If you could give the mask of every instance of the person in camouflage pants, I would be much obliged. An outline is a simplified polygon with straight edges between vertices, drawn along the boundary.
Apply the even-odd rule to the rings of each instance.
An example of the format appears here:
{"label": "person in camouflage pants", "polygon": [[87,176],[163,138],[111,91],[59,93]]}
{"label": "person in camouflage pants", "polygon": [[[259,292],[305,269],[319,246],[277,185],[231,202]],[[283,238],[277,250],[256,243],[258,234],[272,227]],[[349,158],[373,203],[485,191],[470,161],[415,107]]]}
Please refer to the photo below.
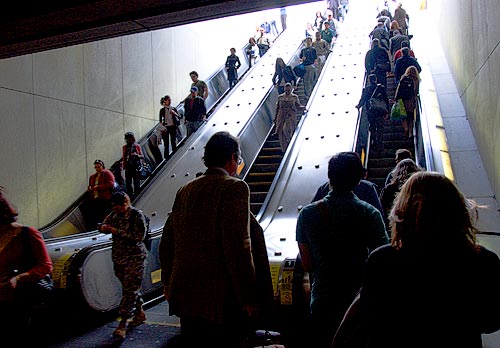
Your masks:
{"label": "person in camouflage pants", "polygon": [[119,307],[119,314],[121,318],[118,328],[114,331],[113,336],[120,338],[125,338],[128,318],[134,316],[132,320],[129,324],[129,327],[140,325],[147,319],[142,307],[141,287],[145,269],[145,262],[147,255],[147,250],[144,244],[146,229],[146,221],[143,213],[131,205],[129,196],[125,193],[121,192],[117,192],[111,196],[112,213],[108,215],[99,229],[103,232],[112,234],[112,259],[114,268],[114,272],[116,276],[122,284],[122,298]]}

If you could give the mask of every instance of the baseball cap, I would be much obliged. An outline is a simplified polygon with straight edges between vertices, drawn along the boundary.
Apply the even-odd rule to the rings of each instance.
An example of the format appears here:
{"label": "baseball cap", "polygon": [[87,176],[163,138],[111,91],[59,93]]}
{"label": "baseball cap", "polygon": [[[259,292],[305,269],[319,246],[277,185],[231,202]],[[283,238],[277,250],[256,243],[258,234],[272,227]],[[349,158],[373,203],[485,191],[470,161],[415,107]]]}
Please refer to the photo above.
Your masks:
{"label": "baseball cap", "polygon": [[192,86],[190,90],[192,92],[198,92],[198,88],[196,86]]}

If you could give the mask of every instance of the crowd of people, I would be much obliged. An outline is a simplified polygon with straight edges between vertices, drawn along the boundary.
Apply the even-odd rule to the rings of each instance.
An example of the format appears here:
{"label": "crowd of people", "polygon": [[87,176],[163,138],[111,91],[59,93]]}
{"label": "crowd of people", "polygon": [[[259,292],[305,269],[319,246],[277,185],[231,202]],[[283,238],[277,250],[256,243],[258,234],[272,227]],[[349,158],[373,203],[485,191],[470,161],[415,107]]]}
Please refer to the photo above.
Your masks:
{"label": "crowd of people", "polygon": [[275,125],[273,134],[277,134],[282,152],[285,152],[295,130],[297,122],[297,111],[305,109],[298,96],[295,92],[297,87],[298,79],[302,78],[303,89],[306,100],[310,97],[315,84],[330,52],[331,52],[338,34],[335,28],[335,22],[332,17],[332,13],[328,8],[324,11],[318,10],[313,24],[307,22],[307,27],[303,41],[304,46],[301,50],[299,56],[299,63],[294,67],[287,65],[281,57],[277,57],[275,65],[275,72],[272,78],[272,82],[278,91],[278,99],[276,104],[275,119],[274,121]]}
{"label": "crowd of people", "polygon": [[[408,34],[408,26],[409,16],[401,4],[397,4],[393,14],[388,8],[384,8],[377,14],[377,23],[369,35],[371,40],[371,47],[365,55],[365,65],[367,80],[359,102],[356,106],[368,119],[371,138],[372,143],[370,149],[376,152],[384,151],[383,138],[385,121],[390,119],[401,122],[404,130],[404,138],[412,140],[414,136],[414,124],[418,114],[419,83],[420,79],[419,74],[422,69],[410,47],[410,41],[413,36]],[[394,99],[389,99],[387,91],[387,77],[394,77],[396,82],[396,89]]]}
{"label": "crowd of people", "polygon": [[[367,172],[356,152],[341,152],[333,155],[328,162],[327,182],[319,187],[312,201],[301,209],[296,223],[296,240],[303,269],[311,275],[311,294],[309,309],[311,324],[304,333],[314,347],[352,347],[353,338],[365,347],[421,347],[427,345],[481,347],[481,334],[499,330],[500,258],[476,242],[474,203],[466,199],[454,183],[444,175],[427,171],[417,165],[408,150],[400,149],[395,152],[395,167],[388,175],[381,191],[366,179]],[[182,345],[187,347],[200,346],[244,347],[251,332],[260,325],[269,327],[274,319],[274,295],[264,232],[250,209],[250,190],[248,184],[235,176],[241,161],[240,140],[223,130],[212,135],[205,146],[202,160],[207,169],[177,191],[172,210],[166,219],[159,247],[163,292],[169,304],[170,314],[180,317]],[[137,169],[144,160],[144,153],[133,132],[126,132],[120,169],[125,171],[125,190],[117,190],[115,176],[100,159],[94,162],[95,173],[89,178],[88,190],[93,206],[93,222],[101,232],[112,234],[112,257],[114,272],[123,287],[119,308],[120,321],[113,335],[124,340],[128,329],[146,322],[141,289],[145,270],[147,222],[143,212],[132,205],[132,200],[141,190]],[[393,74],[398,82],[394,99],[402,99],[406,110],[405,136],[412,137],[420,68],[407,40],[408,16],[399,4],[397,15],[384,10],[379,13],[377,26],[371,34],[372,46],[366,56],[367,81],[357,108],[366,108],[375,149],[382,150],[383,120],[388,117],[391,103],[386,91],[387,77]],[[16,222],[17,213],[0,187],[0,308],[6,313],[15,313],[1,319],[0,332],[17,332],[27,325],[30,309],[16,297],[16,289],[27,283],[34,283],[52,271],[52,264],[40,232]],[[190,93],[184,100],[184,116],[172,105],[170,96],[162,96],[158,130],[165,147],[164,160],[177,151],[177,130],[183,117],[188,137],[198,130],[207,117],[205,102],[209,94],[207,84],[192,70]],[[296,110],[305,108],[293,92],[297,79],[292,69],[277,57],[273,83],[278,91],[275,122],[281,148],[285,152],[296,125]],[[306,34],[305,47],[299,55],[305,66],[304,86],[307,98],[316,79],[316,69],[324,63],[332,44],[322,34],[330,35],[330,25],[319,12],[314,23],[316,40]],[[235,86],[240,62],[233,47],[225,63],[231,88]],[[339,11],[347,2],[330,1],[337,10],[328,15],[339,19]],[[387,112],[376,112],[371,99],[381,99]],[[407,76],[411,81],[412,96],[404,93]],[[258,31],[262,38],[268,28],[264,24]]]}

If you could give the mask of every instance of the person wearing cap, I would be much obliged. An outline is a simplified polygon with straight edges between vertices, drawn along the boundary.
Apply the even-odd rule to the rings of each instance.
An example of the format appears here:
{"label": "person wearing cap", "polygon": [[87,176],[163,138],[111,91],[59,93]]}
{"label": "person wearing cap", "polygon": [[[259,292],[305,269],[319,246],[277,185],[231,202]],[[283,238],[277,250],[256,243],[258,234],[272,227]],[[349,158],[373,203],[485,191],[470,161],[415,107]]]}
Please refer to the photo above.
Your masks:
{"label": "person wearing cap", "polygon": [[109,170],[105,168],[105,163],[101,160],[98,159],[94,161],[94,164],[95,173],[89,177],[89,183],[87,191],[89,192],[89,206],[90,210],[88,216],[88,227],[91,229],[95,229],[98,223],[103,221],[103,220],[111,211],[110,201],[111,195],[113,191],[115,180],[113,173]]}
{"label": "person wearing cap", "polygon": [[126,132],[124,136],[126,144],[122,145],[122,167],[125,171],[126,191],[130,197],[136,197],[140,190],[140,177],[137,171],[138,166],[141,165],[143,158],[144,158],[141,145],[137,143],[135,137],[134,133],[129,131],[130,132]]}
{"label": "person wearing cap", "polygon": [[265,33],[265,29],[261,27],[259,27],[255,36],[254,37],[255,40],[259,50],[259,54],[261,58],[267,51],[268,51],[271,46],[271,41],[269,38],[268,34]]}
{"label": "person wearing cap", "polygon": [[296,239],[298,243],[299,253],[304,271],[311,273],[311,298],[310,302],[311,324],[314,331],[311,336],[318,340],[310,346],[321,347],[329,347],[344,314],[359,290],[365,262],[370,252],[380,246],[387,244],[389,240],[381,213],[373,206],[359,199],[352,191],[362,178],[365,170],[357,153],[353,152],[340,152],[330,159],[328,165],[328,174],[331,190],[324,199],[306,205],[299,213],[296,230]]}
{"label": "person wearing cap", "polygon": [[206,119],[206,108],[204,99],[198,95],[198,87],[192,86],[190,90],[190,94],[184,101],[184,110],[185,122],[187,133],[187,137],[196,132]]}
{"label": "person wearing cap", "polygon": [[275,128],[274,133],[278,135],[280,145],[283,152],[285,152],[289,144],[295,130],[297,123],[297,111],[305,107],[300,102],[298,95],[292,93],[292,85],[288,81],[285,85],[285,92],[279,95],[276,105]]}
{"label": "person wearing cap", "polygon": [[147,255],[147,249],[144,243],[147,231],[146,226],[146,220],[142,211],[136,208],[131,205],[130,197],[125,192],[115,192],[111,197],[111,207],[112,211],[105,219],[99,227],[99,231],[112,234],[112,257],[114,273],[119,280],[122,286],[122,297],[119,306],[118,313],[121,319],[117,328],[113,333],[115,337],[123,339],[126,337],[128,319],[133,317],[128,327],[134,327],[140,325],[146,321],[146,316],[142,306],[143,304],[141,289],[145,268],[145,263]]}
{"label": "person wearing cap", "polygon": [[193,87],[197,87],[197,94],[205,100],[208,98],[209,93],[208,86],[204,81],[200,80],[199,81],[199,76],[197,72],[196,71],[192,71],[191,70],[190,75],[192,82],[191,86]]}

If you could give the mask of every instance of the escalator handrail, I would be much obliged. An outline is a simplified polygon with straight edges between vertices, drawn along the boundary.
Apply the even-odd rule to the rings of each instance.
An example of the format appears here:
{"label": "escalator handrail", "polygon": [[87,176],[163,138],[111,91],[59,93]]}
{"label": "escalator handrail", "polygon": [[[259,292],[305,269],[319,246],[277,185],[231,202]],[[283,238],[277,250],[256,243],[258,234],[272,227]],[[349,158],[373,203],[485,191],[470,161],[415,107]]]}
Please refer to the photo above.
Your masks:
{"label": "escalator handrail", "polygon": [[[419,123],[420,128],[419,137],[416,138],[416,142],[415,157],[417,165],[424,167],[428,171],[435,171],[434,159],[431,142],[430,130],[427,115],[425,111],[425,106],[421,102],[420,96],[417,96],[417,116],[419,120],[418,125]],[[425,164],[422,165],[418,162],[420,157],[417,154],[420,148],[424,152]],[[419,146],[421,140],[422,144],[422,147]]]}
{"label": "escalator handrail", "polygon": [[[319,86],[324,77],[323,70],[316,82],[313,90],[307,102],[302,116],[295,130],[287,148],[284,154],[281,162],[277,170],[272,183],[266,196],[259,212],[256,217],[258,221],[260,221],[270,201],[274,191],[275,190],[282,173],[289,164],[291,153],[294,149],[295,144],[302,128],[303,124],[307,118],[309,107],[313,102],[317,93],[317,86]],[[330,54],[324,64],[325,67],[328,61],[334,55]]]}
{"label": "escalator handrail", "polygon": [[[39,228],[39,232],[43,232],[48,230],[65,220],[72,212],[86,201],[88,193],[85,192],[77,198],[73,203],[54,219],[47,224]],[[151,181],[160,168],[165,162],[163,159],[153,170],[150,176],[141,183],[141,192]],[[147,144],[153,133],[156,129],[156,123],[155,126],[139,139],[138,143],[144,148]],[[207,115],[211,113],[215,107],[225,96],[229,91],[229,87],[220,97],[215,100],[213,104],[207,107]],[[225,65],[222,65],[206,80],[209,81],[219,74],[221,70],[225,70]],[[179,111],[183,110],[183,101],[177,105]],[[252,67],[248,67],[239,79],[248,72]],[[178,144],[180,144],[185,141],[186,137],[183,137]],[[247,45],[246,43],[242,49],[243,53]],[[114,162],[121,162],[121,158]]]}

